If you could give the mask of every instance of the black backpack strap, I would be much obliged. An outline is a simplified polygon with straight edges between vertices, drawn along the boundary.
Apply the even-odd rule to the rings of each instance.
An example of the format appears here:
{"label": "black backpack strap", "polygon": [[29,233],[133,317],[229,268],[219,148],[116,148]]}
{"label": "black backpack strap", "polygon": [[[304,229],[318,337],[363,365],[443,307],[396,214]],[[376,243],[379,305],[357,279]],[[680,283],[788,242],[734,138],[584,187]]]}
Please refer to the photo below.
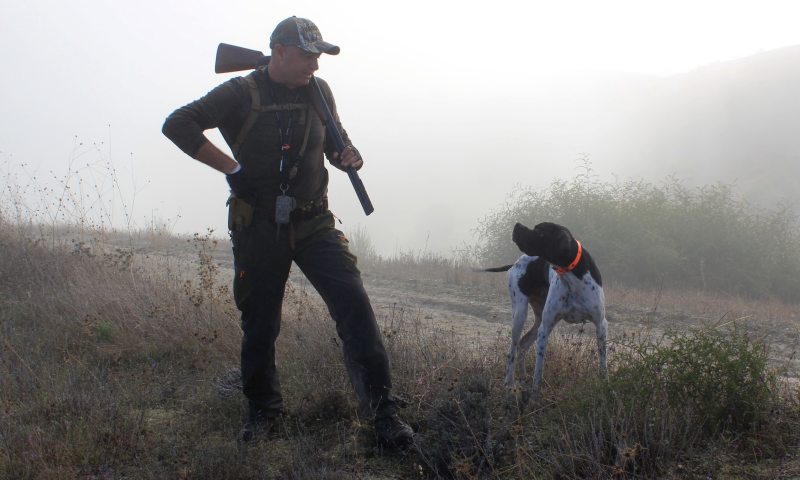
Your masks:
{"label": "black backpack strap", "polygon": [[237,157],[242,144],[257,120],[262,110],[259,90],[254,78],[254,72],[244,77],[240,77],[249,89],[251,98],[251,106],[248,114],[238,134],[234,143],[231,147],[234,157]]}
{"label": "black backpack strap", "polygon": [[[306,109],[306,116],[308,116],[308,105],[304,103],[302,104],[291,104],[269,105],[265,106],[261,104],[261,95],[258,86],[254,77],[255,72],[239,79],[249,88],[251,99],[251,104],[248,115],[245,119],[233,145],[231,147],[232,152],[236,158],[242,145],[258,119],[259,115],[264,112],[287,111]],[[305,148],[309,133],[307,127],[304,137],[301,155]],[[308,121],[306,125],[311,125]]]}

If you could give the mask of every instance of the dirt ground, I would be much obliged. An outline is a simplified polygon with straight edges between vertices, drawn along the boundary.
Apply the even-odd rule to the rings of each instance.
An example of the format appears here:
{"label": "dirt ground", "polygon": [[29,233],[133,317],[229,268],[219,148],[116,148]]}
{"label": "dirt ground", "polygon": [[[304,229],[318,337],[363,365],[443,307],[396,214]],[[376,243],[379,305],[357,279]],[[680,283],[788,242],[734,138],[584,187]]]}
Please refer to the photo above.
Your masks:
{"label": "dirt ground", "polygon": [[[800,379],[800,306],[767,299],[747,299],[714,292],[682,291],[666,287],[659,291],[646,291],[614,285],[613,279],[604,279],[610,342],[626,334],[659,337],[667,330],[684,331],[696,326],[723,328],[736,324],[747,329],[755,338],[764,340],[769,346],[774,365],[785,368],[785,376]],[[465,337],[507,335],[510,331],[510,309],[504,273],[476,273],[463,268],[445,271],[438,265],[362,262],[360,266],[364,283],[379,321],[387,321],[400,314]],[[136,253],[153,261],[170,263],[176,269],[182,268],[190,277],[197,264],[197,252],[189,244],[199,244],[188,240],[181,244],[167,243],[163,245],[142,244],[133,246]],[[232,257],[227,240],[219,240],[217,244],[209,245],[211,257],[218,267],[217,281],[228,286],[232,278]],[[593,325],[572,325],[562,322],[554,331],[555,335],[586,335],[589,339],[595,335]],[[295,286],[308,291],[312,297],[321,301],[298,267],[293,264],[290,279]],[[532,313],[528,313],[528,326],[532,321]]]}
{"label": "dirt ground", "polygon": [[[770,347],[770,354],[775,365],[786,368],[785,376],[800,379],[800,360],[797,355],[800,345],[800,306],[765,300],[752,300],[700,292],[647,292],[607,285],[605,289],[611,343],[624,334],[630,335],[659,337],[667,330],[685,331],[693,327],[708,327],[725,328],[736,324],[745,328],[756,338],[763,339]],[[466,337],[481,336],[508,335],[510,331],[510,306],[503,273],[467,273],[480,277],[478,284],[451,284],[420,269],[418,276],[398,275],[379,267],[364,266],[362,276],[379,320],[390,318],[400,310],[406,315],[414,315],[423,322],[460,333]],[[574,325],[562,321],[553,332],[557,335],[583,335],[594,338],[594,328],[591,324]],[[314,291],[295,266],[290,279],[297,285]],[[533,315],[529,312],[527,328],[532,325]]]}

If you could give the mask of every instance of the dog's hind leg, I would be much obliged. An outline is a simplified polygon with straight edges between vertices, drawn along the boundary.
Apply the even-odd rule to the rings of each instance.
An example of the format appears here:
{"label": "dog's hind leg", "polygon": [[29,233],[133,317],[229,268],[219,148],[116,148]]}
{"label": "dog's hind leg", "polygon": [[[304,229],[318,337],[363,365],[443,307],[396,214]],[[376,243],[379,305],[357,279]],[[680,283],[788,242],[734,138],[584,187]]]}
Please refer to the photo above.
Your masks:
{"label": "dog's hind leg", "polygon": [[523,360],[525,355],[535,341],[541,323],[543,307],[543,303],[534,299],[532,296],[529,300],[533,311],[534,319],[533,327],[527,332],[523,336],[519,343],[519,349],[516,357],[521,361]]}
{"label": "dog's hind leg", "polygon": [[514,375],[515,361],[518,354],[521,334],[525,323],[527,319],[528,297],[521,293],[516,286],[516,282],[509,282],[509,291],[512,307],[512,321],[511,344],[508,355],[508,359],[507,370],[504,382],[506,386],[513,386],[514,382]]}
{"label": "dog's hind leg", "polygon": [[524,334],[519,342],[517,353],[517,359],[523,366],[523,372],[524,370],[524,359],[527,352],[533,344],[538,333],[541,323],[541,314],[537,315],[534,310],[534,323],[530,330],[529,330]]}

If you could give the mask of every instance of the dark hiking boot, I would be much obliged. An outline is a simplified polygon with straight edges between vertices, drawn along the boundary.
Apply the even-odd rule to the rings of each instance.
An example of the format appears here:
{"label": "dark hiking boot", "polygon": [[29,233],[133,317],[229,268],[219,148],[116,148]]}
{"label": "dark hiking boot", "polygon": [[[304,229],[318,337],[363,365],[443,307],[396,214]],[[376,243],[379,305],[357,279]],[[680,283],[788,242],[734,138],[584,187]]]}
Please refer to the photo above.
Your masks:
{"label": "dark hiking boot", "polygon": [[249,442],[258,437],[267,437],[277,431],[277,425],[279,420],[278,415],[274,414],[270,415],[260,410],[255,411],[251,411],[246,422],[243,425],[238,434],[238,440],[242,442]]}
{"label": "dark hiking boot", "polygon": [[410,447],[414,441],[414,434],[413,430],[409,425],[402,421],[396,413],[392,413],[376,417],[374,424],[375,434],[380,445],[403,449]]}

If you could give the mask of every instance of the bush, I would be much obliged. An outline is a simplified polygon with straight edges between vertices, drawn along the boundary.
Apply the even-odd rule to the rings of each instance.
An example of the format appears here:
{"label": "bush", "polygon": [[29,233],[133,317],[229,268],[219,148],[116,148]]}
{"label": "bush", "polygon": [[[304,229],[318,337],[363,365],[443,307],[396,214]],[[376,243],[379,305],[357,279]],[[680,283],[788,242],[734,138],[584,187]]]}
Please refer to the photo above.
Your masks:
{"label": "bush", "polygon": [[667,332],[659,343],[645,342],[631,345],[617,360],[620,366],[613,375],[610,384],[612,391],[623,398],[625,403],[643,405],[658,401],[665,407],[682,412],[705,434],[725,432],[739,433],[757,429],[766,416],[774,399],[770,387],[775,383],[775,375],[768,367],[768,351],[764,343],[752,341],[744,331],[734,328],[725,333],[710,329],[694,329],[690,334]]}
{"label": "bush", "polygon": [[775,411],[781,400],[778,396],[777,377],[767,364],[767,349],[763,343],[754,341],[738,328],[727,331],[697,329],[683,333],[669,332],[656,341],[629,337],[618,343],[608,382],[589,380],[575,384],[571,390],[562,392],[558,401],[541,422],[544,427],[536,433],[534,449],[540,448],[546,452],[539,460],[567,477],[599,477],[633,473],[649,477],[658,475],[675,463],[695,457],[708,456],[708,448],[726,448],[746,454],[751,444],[746,439],[758,439],[762,453],[767,445],[784,442],[779,437],[788,435]]}
{"label": "bush", "polygon": [[673,177],[658,185],[639,180],[614,183],[595,181],[590,171],[569,181],[557,180],[546,189],[516,188],[503,205],[480,221],[476,231],[481,240],[473,247],[474,254],[488,264],[507,263],[520,254],[511,240],[511,232],[515,221],[531,226],[546,220],[565,225],[581,240],[597,261],[605,277],[630,286],[660,287],[664,284],[675,287],[712,290],[755,296],[770,296],[792,301],[800,300],[800,257],[794,254],[800,247],[800,226],[796,214],[786,207],[768,211],[755,208],[739,197],[731,185],[717,184],[690,189]]}

